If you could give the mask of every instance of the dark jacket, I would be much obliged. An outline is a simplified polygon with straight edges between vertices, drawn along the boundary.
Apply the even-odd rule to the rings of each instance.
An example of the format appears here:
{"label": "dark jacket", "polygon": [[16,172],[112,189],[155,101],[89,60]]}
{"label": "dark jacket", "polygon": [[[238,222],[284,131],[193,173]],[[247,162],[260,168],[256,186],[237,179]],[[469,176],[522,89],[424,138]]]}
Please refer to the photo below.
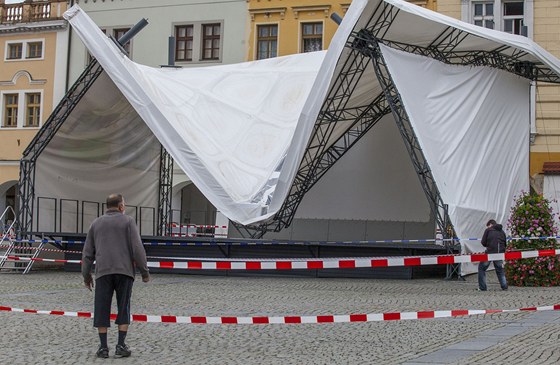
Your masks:
{"label": "dark jacket", "polygon": [[506,235],[502,229],[502,225],[497,224],[486,229],[483,235],[481,242],[482,245],[487,248],[486,251],[488,253],[504,253],[506,246]]}
{"label": "dark jacket", "polygon": [[133,218],[121,213],[118,210],[110,209],[104,215],[94,220],[88,232],[82,255],[82,274],[86,283],[91,280],[91,273],[94,260],[96,261],[95,268],[96,279],[105,275],[112,274],[122,274],[134,278],[136,267],[140,272],[143,277],[149,277],[149,272],[145,252],[137,227]]}

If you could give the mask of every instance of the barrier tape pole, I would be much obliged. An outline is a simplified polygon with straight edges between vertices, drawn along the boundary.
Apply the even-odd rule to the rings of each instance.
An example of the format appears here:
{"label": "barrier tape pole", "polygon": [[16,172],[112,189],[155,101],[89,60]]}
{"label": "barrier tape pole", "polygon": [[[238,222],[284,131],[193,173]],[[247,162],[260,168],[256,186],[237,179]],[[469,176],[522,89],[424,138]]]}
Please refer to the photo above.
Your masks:
{"label": "barrier tape pole", "polygon": [[[486,314],[518,312],[527,311],[552,311],[560,310],[560,304],[555,305],[514,309],[493,309],[489,310],[481,309],[438,310],[432,311],[404,312],[370,313],[366,314],[291,316],[262,316],[248,317],[226,316],[185,316],[132,314],[132,321],[152,323],[208,324],[309,324],[332,323],[369,322],[445,318]],[[86,318],[94,317],[90,312],[52,311],[14,308],[0,305],[0,311],[35,314],[42,314]],[[116,319],[116,314],[111,314],[111,320]]]}
{"label": "barrier tape pole", "polygon": [[[172,261],[148,262],[148,268],[204,270],[277,270],[316,269],[338,269],[371,268],[406,266],[441,265],[502,260],[513,260],[560,255],[560,249],[550,249],[546,250],[524,251],[514,251],[490,254],[482,253],[455,255],[425,256],[378,258],[379,257],[354,258],[293,259],[282,259],[250,260],[228,261],[221,259],[213,259],[217,261],[192,261],[180,262]],[[0,256],[2,258],[6,257],[11,260],[24,261],[38,261],[64,263],[81,263],[81,260],[70,260],[35,258],[12,256]]]}

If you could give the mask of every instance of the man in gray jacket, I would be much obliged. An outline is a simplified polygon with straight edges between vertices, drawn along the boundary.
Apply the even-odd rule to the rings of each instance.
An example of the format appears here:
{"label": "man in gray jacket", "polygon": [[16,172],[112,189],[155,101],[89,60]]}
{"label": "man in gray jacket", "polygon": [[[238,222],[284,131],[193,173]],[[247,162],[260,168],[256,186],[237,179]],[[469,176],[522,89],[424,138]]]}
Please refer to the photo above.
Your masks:
{"label": "man in gray jacket", "polygon": [[94,287],[92,272],[93,264],[95,260],[95,289],[94,312],[94,327],[98,328],[100,346],[97,352],[97,357],[106,358],[110,355],[107,343],[107,330],[110,325],[110,319],[111,303],[114,291],[116,293],[118,313],[115,322],[118,326],[119,334],[114,357],[128,357],[131,353],[125,341],[131,317],[130,308],[130,300],[136,267],[141,272],[143,282],[148,282],[150,278],[145,252],[135,221],[125,214],[125,201],[121,194],[111,194],[106,199],[107,210],[104,215],[94,220],[88,232],[82,255],[82,273],[85,285],[90,291]]}

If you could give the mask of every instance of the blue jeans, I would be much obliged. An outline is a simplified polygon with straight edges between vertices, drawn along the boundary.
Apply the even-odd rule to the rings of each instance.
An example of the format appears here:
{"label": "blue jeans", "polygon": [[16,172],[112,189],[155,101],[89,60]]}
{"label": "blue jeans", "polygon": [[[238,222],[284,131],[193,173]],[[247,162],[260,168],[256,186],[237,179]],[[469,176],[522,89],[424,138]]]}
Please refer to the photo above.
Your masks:
{"label": "blue jeans", "polygon": [[[486,277],[486,272],[491,262],[487,261],[485,262],[479,262],[478,271],[478,277],[479,289],[485,291],[487,290]],[[497,277],[499,281],[500,285],[503,290],[507,289],[508,287],[503,266],[503,260],[496,260],[498,261],[493,261]]]}

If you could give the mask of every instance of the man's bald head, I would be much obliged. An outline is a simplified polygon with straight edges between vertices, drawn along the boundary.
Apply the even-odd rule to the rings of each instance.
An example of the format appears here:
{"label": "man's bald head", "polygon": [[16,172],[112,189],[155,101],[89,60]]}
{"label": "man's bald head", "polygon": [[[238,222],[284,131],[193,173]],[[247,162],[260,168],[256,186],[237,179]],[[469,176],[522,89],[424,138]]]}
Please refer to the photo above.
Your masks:
{"label": "man's bald head", "polygon": [[122,194],[111,194],[107,197],[106,202],[107,208],[118,208],[119,206],[119,204],[123,203],[124,200]]}

